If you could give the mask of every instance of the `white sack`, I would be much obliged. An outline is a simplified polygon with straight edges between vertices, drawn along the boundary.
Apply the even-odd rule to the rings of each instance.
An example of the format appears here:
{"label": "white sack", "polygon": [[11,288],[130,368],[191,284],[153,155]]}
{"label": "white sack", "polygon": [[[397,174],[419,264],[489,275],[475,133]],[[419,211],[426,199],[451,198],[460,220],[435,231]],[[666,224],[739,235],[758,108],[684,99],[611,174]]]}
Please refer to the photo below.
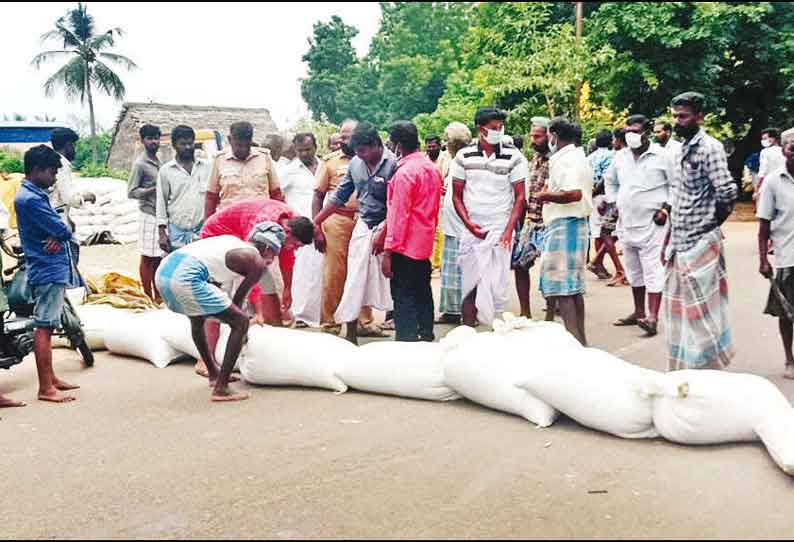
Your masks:
{"label": "white sack", "polygon": [[126,224],[111,227],[111,233],[115,236],[137,236],[138,232],[138,224],[135,222],[131,222]]}
{"label": "white sack", "polygon": [[460,395],[474,402],[493,409],[520,416],[541,427],[548,427],[556,420],[558,413],[554,408],[523,389],[519,388],[515,385],[527,379],[531,373],[534,360],[524,352],[518,352],[504,337],[491,333],[480,333],[464,341],[445,355],[444,359],[446,384]]}
{"label": "white sack", "polygon": [[291,310],[296,320],[304,322],[309,325],[316,327],[320,325],[324,255],[315,249],[313,245],[306,245],[297,250],[292,282],[292,301]]}
{"label": "white sack", "polygon": [[437,343],[379,342],[368,344],[357,349],[344,365],[338,375],[347,386],[362,391],[418,399],[437,401],[450,401],[461,397],[445,384],[443,359],[445,351],[444,347]]}
{"label": "white sack", "polygon": [[662,386],[654,408],[654,424],[663,437],[674,442],[685,444],[715,444],[758,440],[756,428],[772,414],[791,407],[789,402],[771,382],[759,376],[710,370],[681,370],[663,375]]}
{"label": "white sack", "polygon": [[772,458],[776,463],[786,474],[794,476],[794,409],[788,408],[771,415],[757,426],[757,434],[763,442]]}
{"label": "white sack", "polygon": [[338,337],[330,335],[268,326],[253,326],[249,331],[247,355],[242,358],[240,368],[244,380],[250,383],[262,385],[314,387],[328,389],[339,392],[345,392],[347,387],[337,374],[345,362],[353,356],[357,347]]}
{"label": "white sack", "polygon": [[518,385],[540,398],[584,426],[625,438],[654,438],[659,435],[653,426],[653,393],[662,374],[633,365],[601,350],[586,348],[572,348],[558,352],[556,356],[546,356],[539,363],[542,367],[530,378]]}
{"label": "white sack", "polygon": [[159,310],[140,313],[132,313],[124,320],[123,325],[117,325],[106,332],[105,343],[108,349],[115,354],[134,357],[147,360],[159,368],[163,368],[167,366],[176,358],[180,356],[179,352],[171,347],[163,338],[169,328],[182,326],[183,322],[178,315],[166,310]]}
{"label": "white sack", "polygon": [[128,319],[136,315],[128,310],[120,309],[107,305],[78,305],[75,309],[81,321],[87,345],[92,350],[103,350],[107,348],[106,343],[106,336],[111,330],[121,328],[125,326]]}

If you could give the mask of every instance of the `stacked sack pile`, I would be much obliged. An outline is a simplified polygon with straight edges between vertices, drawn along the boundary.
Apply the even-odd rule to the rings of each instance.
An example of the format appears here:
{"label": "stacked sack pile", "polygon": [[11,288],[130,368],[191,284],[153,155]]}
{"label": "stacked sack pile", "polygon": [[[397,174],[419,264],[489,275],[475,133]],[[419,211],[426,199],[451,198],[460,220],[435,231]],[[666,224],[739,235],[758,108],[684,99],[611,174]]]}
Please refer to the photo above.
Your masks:
{"label": "stacked sack pile", "polygon": [[96,203],[86,203],[82,207],[71,209],[69,215],[75,226],[75,236],[79,242],[83,243],[91,237],[105,232],[111,234],[114,240],[123,244],[137,242],[139,213],[137,201],[127,198],[127,185],[126,181],[110,178],[80,178],[75,180],[74,189],[76,193],[93,193],[96,197]]}
{"label": "stacked sack pile", "polygon": [[[588,428],[626,439],[664,438],[675,443],[693,445],[762,441],[779,468],[794,477],[794,408],[772,382],[758,376],[721,371],[681,371],[663,373],[638,367],[601,350],[583,347],[559,323],[533,322],[507,314],[493,322],[493,331],[480,333],[463,326],[452,331],[439,343],[378,342],[358,347],[336,336],[290,329],[253,325],[237,365],[245,381],[254,385],[318,387],[342,394],[350,388],[364,392],[435,401],[448,401],[464,398],[489,408],[522,417],[540,427],[551,427],[561,414]],[[162,368],[181,356],[198,357],[187,318],[164,309],[137,313],[107,307],[82,306],[77,309],[91,333],[91,345],[122,355],[145,359]],[[216,355],[222,360],[229,329],[223,331]]]}

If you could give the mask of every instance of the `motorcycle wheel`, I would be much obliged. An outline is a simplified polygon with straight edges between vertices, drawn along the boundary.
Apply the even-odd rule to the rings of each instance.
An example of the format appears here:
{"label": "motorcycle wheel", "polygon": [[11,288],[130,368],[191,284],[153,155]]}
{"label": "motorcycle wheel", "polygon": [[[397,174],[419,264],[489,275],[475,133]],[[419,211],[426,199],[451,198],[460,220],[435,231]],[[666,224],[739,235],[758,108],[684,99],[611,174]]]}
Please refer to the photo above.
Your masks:
{"label": "motorcycle wheel", "polygon": [[76,348],[82,357],[84,362],[87,367],[93,367],[94,363],[94,357],[93,353],[89,347],[84,340],[78,344]]}

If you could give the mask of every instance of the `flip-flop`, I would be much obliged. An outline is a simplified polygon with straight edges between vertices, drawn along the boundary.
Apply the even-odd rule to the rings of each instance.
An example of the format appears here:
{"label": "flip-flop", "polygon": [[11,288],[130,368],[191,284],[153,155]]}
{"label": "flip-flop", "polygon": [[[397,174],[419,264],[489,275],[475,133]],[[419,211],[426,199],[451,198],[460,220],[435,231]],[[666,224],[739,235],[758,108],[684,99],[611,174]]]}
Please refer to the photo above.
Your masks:
{"label": "flip-flop", "polygon": [[646,334],[648,337],[652,337],[658,335],[658,322],[650,322],[646,320],[639,320],[637,324]]}
{"label": "flip-flop", "polygon": [[784,379],[794,380],[794,365],[787,365],[785,369],[784,375]]}
{"label": "flip-flop", "polygon": [[639,325],[639,321],[636,317],[632,316],[627,318],[620,318],[614,322],[613,321],[613,326],[620,327],[630,326],[634,326]]}

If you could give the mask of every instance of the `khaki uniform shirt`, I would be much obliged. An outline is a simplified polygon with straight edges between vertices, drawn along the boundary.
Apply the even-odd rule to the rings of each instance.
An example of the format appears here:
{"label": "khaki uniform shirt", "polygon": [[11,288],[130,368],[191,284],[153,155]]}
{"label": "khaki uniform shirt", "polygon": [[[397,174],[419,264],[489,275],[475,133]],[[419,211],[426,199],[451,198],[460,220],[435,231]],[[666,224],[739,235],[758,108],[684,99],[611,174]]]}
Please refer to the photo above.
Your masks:
{"label": "khaki uniform shirt", "polygon": [[208,184],[208,192],[220,194],[219,211],[232,204],[240,201],[259,198],[269,199],[272,191],[280,188],[276,166],[267,149],[252,148],[249,157],[245,160],[240,160],[233,155],[230,149],[217,156],[214,161]]}
{"label": "khaki uniform shirt", "polygon": [[[328,155],[327,159],[320,167],[317,172],[315,191],[326,193],[329,196],[333,197],[345,178],[351,161],[341,150]],[[355,193],[350,199],[343,210],[338,211],[346,214],[353,214],[357,209],[357,199]]]}

